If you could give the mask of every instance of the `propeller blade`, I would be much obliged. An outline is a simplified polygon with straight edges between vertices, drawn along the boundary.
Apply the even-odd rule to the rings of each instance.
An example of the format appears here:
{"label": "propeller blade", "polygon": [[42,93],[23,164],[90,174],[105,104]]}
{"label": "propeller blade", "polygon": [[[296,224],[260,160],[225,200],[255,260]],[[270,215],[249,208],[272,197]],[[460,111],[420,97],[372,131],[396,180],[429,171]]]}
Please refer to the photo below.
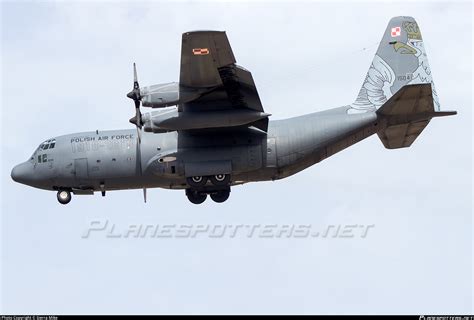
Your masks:
{"label": "propeller blade", "polygon": [[137,124],[136,122],[137,127],[141,129],[142,127],[142,117],[139,107],[137,107],[136,110],[136,114]]}
{"label": "propeller blade", "polygon": [[[135,63],[133,63],[134,77],[134,81],[133,90],[135,97],[134,97],[136,108],[137,106],[137,101],[141,100],[140,91],[138,80],[137,72]],[[139,107],[139,104],[138,105]]]}
{"label": "propeller blade", "polygon": [[136,152],[136,168],[137,174],[141,176],[143,174],[142,170],[141,155],[141,131],[137,126],[137,133]]}
{"label": "propeller blade", "polygon": [[135,124],[140,130],[143,124],[142,121],[142,116],[140,111],[141,99],[140,88],[139,86],[137,72],[135,63],[133,63],[133,75],[134,81],[133,86],[133,90],[128,93],[126,96],[134,101],[136,113],[134,117],[129,120],[132,124]]}
{"label": "propeller blade", "polygon": [[134,61],[133,65],[134,75],[134,83],[138,83],[137,77],[138,79],[137,74],[136,68],[136,64]]}
{"label": "propeller blade", "polygon": [[[141,132],[143,123],[142,122],[142,115],[140,111],[141,98],[136,67],[136,63],[133,63],[133,75],[134,81],[133,86],[133,90],[128,93],[127,97],[134,100],[135,108],[136,113],[134,117],[128,121],[135,125],[137,130],[136,153],[136,169],[137,175],[142,176],[143,174],[142,168],[141,149]],[[146,204],[146,188],[143,188],[144,201]]]}
{"label": "propeller blade", "polygon": [[137,129],[138,143],[138,148],[142,147],[140,146],[141,142],[141,131],[138,127]]}
{"label": "propeller blade", "polygon": [[136,65],[134,62],[133,67],[133,74],[134,72],[133,78],[134,76],[133,90],[128,93],[127,96],[135,101],[135,105],[137,109],[139,107],[139,103],[141,99],[139,83],[138,84],[138,79],[136,67]]}
{"label": "propeller blade", "polygon": [[[143,172],[142,170],[141,151],[141,127],[140,129],[137,125],[137,133],[136,152],[136,167],[137,175],[142,176]],[[146,204],[146,188],[143,188],[144,201]]]}

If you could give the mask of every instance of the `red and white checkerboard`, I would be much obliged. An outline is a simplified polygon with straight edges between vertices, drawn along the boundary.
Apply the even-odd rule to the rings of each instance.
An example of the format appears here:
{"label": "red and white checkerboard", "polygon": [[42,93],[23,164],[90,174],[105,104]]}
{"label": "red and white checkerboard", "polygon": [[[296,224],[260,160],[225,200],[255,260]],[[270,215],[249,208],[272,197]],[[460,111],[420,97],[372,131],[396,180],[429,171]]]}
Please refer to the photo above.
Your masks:
{"label": "red and white checkerboard", "polygon": [[399,27],[395,27],[391,28],[391,36],[393,37],[397,37],[401,35],[401,28]]}
{"label": "red and white checkerboard", "polygon": [[209,54],[209,49],[207,48],[194,48],[193,51],[193,55],[205,55]]}

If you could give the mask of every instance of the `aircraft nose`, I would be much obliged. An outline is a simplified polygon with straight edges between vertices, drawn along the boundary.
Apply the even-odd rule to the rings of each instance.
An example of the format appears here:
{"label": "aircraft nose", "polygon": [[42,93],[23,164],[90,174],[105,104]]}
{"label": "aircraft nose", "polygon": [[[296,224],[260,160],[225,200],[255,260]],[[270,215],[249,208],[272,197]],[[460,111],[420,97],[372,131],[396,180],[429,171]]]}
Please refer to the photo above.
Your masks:
{"label": "aircraft nose", "polygon": [[30,180],[31,180],[31,164],[27,163],[21,163],[13,168],[11,172],[11,176],[14,181],[25,184]]}

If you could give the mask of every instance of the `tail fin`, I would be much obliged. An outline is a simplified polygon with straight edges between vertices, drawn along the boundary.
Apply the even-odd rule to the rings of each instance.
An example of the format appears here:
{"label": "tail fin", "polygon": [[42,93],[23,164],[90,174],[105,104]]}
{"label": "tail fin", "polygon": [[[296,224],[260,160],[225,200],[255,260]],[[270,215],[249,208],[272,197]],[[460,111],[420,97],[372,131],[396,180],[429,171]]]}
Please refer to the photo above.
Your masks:
{"label": "tail fin", "polygon": [[381,129],[378,134],[385,147],[391,149],[409,147],[428,124],[431,118],[456,114],[456,112],[440,112],[440,107],[420,30],[415,20],[411,17],[401,17],[391,18],[356,100],[351,106],[351,112],[364,112],[377,110],[377,114],[381,121]]}
{"label": "tail fin", "polygon": [[391,19],[386,29],[375,56],[355,102],[351,105],[354,111],[361,111],[376,110],[386,102],[399,90],[404,86],[410,84],[416,84],[431,83],[435,110],[439,112],[439,104],[425,50],[420,30],[414,18],[401,16]]}

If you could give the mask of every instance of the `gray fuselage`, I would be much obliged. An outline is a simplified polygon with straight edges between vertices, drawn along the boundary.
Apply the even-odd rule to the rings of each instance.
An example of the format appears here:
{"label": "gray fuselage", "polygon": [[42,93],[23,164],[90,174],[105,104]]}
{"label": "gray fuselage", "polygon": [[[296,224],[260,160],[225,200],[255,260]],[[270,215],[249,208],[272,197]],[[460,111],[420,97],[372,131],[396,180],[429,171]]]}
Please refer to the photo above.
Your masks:
{"label": "gray fuselage", "polygon": [[[45,148],[42,144],[29,160],[15,167],[12,171],[12,178],[17,181],[38,188],[50,190],[69,189],[76,192],[85,191],[113,190],[157,187],[175,189],[187,189],[186,177],[204,172],[208,174],[218,174],[221,168],[231,168],[232,185],[255,181],[264,181],[284,178],[302,170],[379,131],[376,112],[349,114],[347,106],[283,120],[270,121],[267,134],[252,128],[236,128],[227,130],[194,133],[190,131],[159,133],[141,133],[141,153],[137,152],[137,131],[133,129],[85,132],[59,136],[54,139],[54,146]],[[138,168],[140,160],[142,169]]]}

